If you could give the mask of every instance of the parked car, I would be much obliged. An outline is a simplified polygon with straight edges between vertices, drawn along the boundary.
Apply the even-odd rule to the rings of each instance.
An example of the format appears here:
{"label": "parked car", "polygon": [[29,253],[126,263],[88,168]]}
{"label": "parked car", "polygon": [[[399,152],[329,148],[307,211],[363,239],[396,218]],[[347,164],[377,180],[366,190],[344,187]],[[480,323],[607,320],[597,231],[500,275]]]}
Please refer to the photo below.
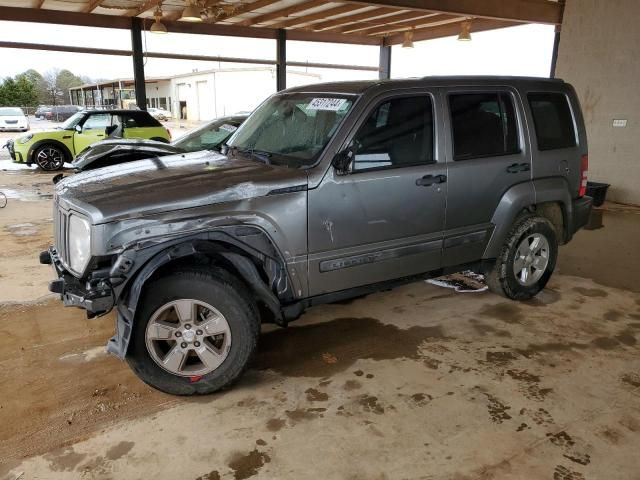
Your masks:
{"label": "parked car", "polygon": [[50,114],[52,110],[52,106],[40,105],[36,110],[34,116],[38,119],[44,119],[46,118],[48,113]]}
{"label": "parked car", "polygon": [[58,122],[63,122],[67,120],[78,112],[83,109],[79,106],[73,105],[57,105],[59,106],[54,106],[48,111],[44,112],[46,119]]}
{"label": "parked car", "polygon": [[586,195],[587,142],[582,113],[573,87],[560,80],[502,77],[445,77],[405,80],[332,83],[293,88],[274,95],[256,109],[228,141],[227,156],[208,151],[138,161],[67,177],[55,187],[55,245],[41,254],[41,263],[53,264],[58,278],[49,286],[69,306],[84,308],[90,318],[117,309],[116,335],[108,342],[107,351],[125,360],[143,381],[165,392],[182,395],[211,393],[232,384],[247,366],[257,344],[261,321],[285,326],[310,306],[347,299],[412,281],[468,269],[485,275],[490,290],[513,300],[529,300],[544,288],[555,268],[559,244],[567,243],[588,220],[592,202]]}
{"label": "parked car", "polygon": [[66,162],[70,162],[81,152],[90,145],[118,132],[122,138],[145,138],[165,142],[170,142],[170,135],[168,130],[146,112],[138,110],[96,110],[78,112],[71,117],[58,128],[35,132],[17,138],[8,144],[9,152],[13,161],[17,163],[36,164],[43,170],[50,171],[61,169]]}
{"label": "parked car", "polygon": [[25,132],[29,130],[30,127],[28,118],[21,108],[13,107],[0,107],[0,131],[21,131]]}
{"label": "parked car", "polygon": [[170,143],[153,140],[135,139],[109,139],[90,145],[73,161],[72,166],[76,172],[84,171],[141,159],[206,150],[220,151],[222,145],[249,115],[238,115],[216,119]]}
{"label": "parked car", "polygon": [[156,119],[164,121],[169,119],[172,118],[171,112],[168,111],[164,109],[151,107],[152,108],[147,108],[147,111]]}

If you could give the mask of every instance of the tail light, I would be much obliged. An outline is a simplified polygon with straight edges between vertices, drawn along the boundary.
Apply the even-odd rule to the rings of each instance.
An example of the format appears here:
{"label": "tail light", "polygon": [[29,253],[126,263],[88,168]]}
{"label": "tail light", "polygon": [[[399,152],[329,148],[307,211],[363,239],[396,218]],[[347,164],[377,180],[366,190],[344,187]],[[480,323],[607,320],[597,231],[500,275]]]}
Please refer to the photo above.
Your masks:
{"label": "tail light", "polygon": [[170,130],[167,128],[165,128],[169,137],[170,141],[172,138],[172,136]]}
{"label": "tail light", "polygon": [[588,155],[584,154],[581,158],[581,170],[580,168],[581,176],[581,181],[579,191],[579,197],[583,197],[586,193],[587,187],[588,161]]}

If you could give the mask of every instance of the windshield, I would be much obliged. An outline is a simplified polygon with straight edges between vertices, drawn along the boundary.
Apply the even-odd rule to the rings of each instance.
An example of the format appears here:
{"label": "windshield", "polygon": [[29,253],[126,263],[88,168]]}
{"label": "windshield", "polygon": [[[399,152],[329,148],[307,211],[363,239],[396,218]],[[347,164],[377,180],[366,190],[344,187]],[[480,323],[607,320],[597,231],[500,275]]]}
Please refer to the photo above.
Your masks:
{"label": "windshield", "polygon": [[61,126],[61,128],[66,130],[70,130],[74,129],[76,125],[80,122],[84,115],[82,112],[77,112],[79,113],[76,113],[65,121]]}
{"label": "windshield", "polygon": [[203,150],[218,150],[221,144],[225,141],[235,132],[237,128],[243,121],[239,119],[219,119],[211,122],[175,141],[173,145],[188,152],[193,152]]}
{"label": "windshield", "polygon": [[228,144],[231,149],[267,157],[270,163],[292,164],[297,167],[308,167],[313,165],[353,104],[352,99],[346,96],[306,93],[293,93],[273,96],[263,103],[248,119],[230,140]]}
{"label": "windshield", "polygon": [[24,116],[24,114],[22,110],[18,108],[0,108],[0,116]]}

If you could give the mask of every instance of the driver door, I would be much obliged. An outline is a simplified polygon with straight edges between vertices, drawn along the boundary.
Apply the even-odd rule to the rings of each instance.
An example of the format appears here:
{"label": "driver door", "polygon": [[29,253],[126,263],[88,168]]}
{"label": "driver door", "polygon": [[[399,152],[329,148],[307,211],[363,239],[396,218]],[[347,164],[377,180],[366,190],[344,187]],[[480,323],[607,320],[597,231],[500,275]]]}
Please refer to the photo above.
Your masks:
{"label": "driver door", "polygon": [[339,172],[331,166],[318,188],[308,191],[309,292],[313,296],[405,277],[438,269],[442,264],[442,249],[446,202],[446,163],[436,134],[442,122],[438,121],[435,92],[424,92],[384,97],[365,115],[351,141],[353,158],[349,172]]}
{"label": "driver door", "polygon": [[80,131],[76,131],[74,135],[74,148],[76,155],[77,155],[90,145],[105,138],[105,131],[106,127],[110,126],[112,121],[110,113],[96,113],[89,116],[82,125]]}

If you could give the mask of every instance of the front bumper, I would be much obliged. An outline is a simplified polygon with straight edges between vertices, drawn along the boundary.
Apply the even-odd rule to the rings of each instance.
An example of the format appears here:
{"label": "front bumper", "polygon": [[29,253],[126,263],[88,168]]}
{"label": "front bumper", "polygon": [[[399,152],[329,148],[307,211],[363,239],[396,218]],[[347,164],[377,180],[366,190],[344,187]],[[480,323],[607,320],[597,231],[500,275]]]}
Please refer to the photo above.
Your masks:
{"label": "front bumper", "polygon": [[50,246],[49,250],[40,253],[40,264],[49,264],[53,266],[57,279],[49,283],[49,290],[53,293],[59,294],[65,306],[82,308],[87,311],[87,316],[91,318],[105,314],[113,309],[115,302],[115,296],[112,288],[106,280],[98,280],[84,282],[71,275],[64,267],[57,254],[56,249]]}
{"label": "front bumper", "polygon": [[572,204],[573,216],[571,224],[571,234],[573,234],[588,224],[593,202],[591,197],[585,196],[580,198],[573,200]]}

